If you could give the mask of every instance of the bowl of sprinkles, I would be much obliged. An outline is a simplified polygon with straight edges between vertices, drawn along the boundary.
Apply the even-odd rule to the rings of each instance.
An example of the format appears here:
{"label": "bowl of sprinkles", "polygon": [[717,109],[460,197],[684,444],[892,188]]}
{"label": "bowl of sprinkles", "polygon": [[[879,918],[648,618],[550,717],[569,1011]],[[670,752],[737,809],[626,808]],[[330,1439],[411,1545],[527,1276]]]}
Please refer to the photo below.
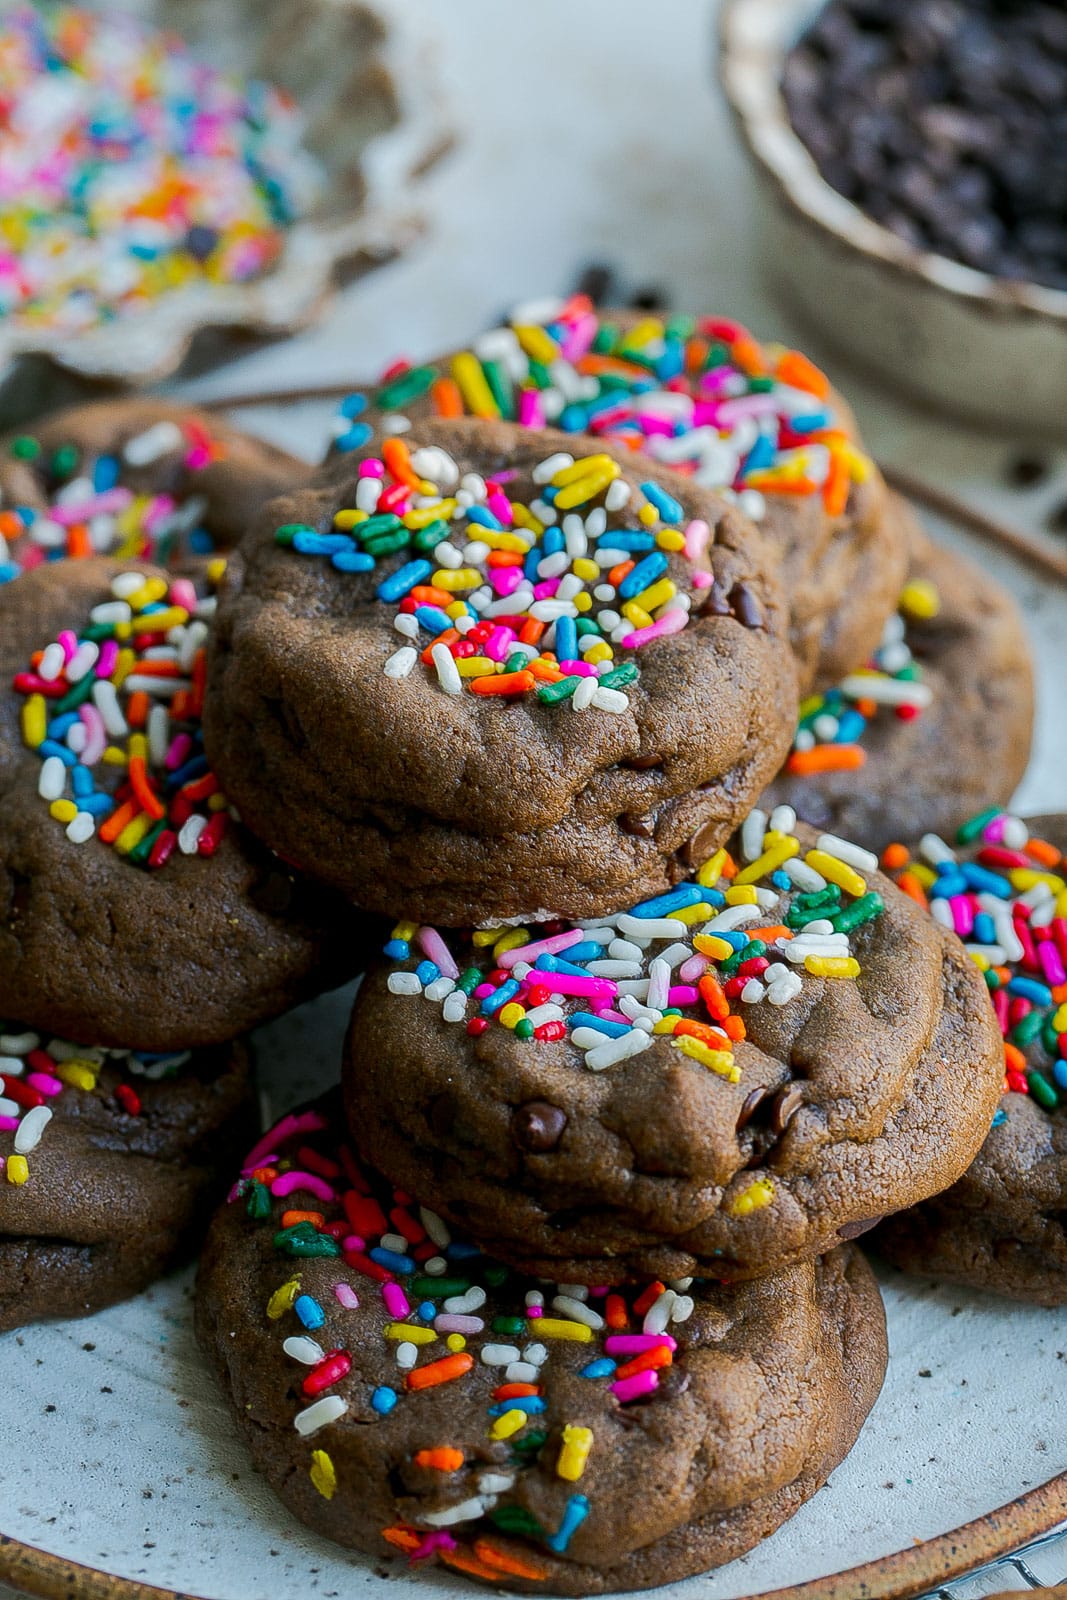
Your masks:
{"label": "bowl of sprinkles", "polygon": [[[392,57],[405,53],[377,14],[354,1],[336,5],[274,0],[243,34],[238,18],[199,17],[194,7],[178,6],[189,40],[172,31],[177,8],[144,4],[135,16],[98,7],[21,1],[5,14],[0,62],[0,370],[25,355],[41,356],[87,379],[154,381],[177,370],[199,332],[227,329],[274,335],[296,329],[316,315],[345,265],[402,247],[416,226],[401,190],[420,159],[440,143],[429,96],[412,93],[418,117],[402,97]],[[302,25],[308,41],[302,50],[293,40]]]}

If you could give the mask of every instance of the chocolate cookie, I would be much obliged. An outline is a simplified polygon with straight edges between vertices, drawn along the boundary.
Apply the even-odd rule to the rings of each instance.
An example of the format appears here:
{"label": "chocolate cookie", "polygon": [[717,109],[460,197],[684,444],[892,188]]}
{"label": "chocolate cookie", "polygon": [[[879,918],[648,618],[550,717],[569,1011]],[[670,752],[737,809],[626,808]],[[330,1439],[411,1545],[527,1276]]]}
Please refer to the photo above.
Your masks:
{"label": "chocolate cookie", "polygon": [[878,1233],[878,1245],[887,1257],[911,1271],[965,1283],[1043,1305],[1067,1304],[1067,859],[1067,816],[1021,819],[990,811],[965,826],[955,849],[931,835],[924,838],[911,859],[904,847],[893,848],[888,859],[902,887],[929,906],[936,919],[956,928],[986,979],[1003,1039],[1005,1093],[984,1145],[966,1174],[941,1195],[895,1218]]}
{"label": "chocolate cookie", "polygon": [[911,568],[897,613],[888,623],[879,649],[863,671],[848,675],[834,690],[804,702],[793,753],[760,804],[768,808],[786,802],[809,823],[858,840],[877,852],[896,840],[918,838],[924,829],[948,835],[979,810],[1006,803],[1021,780],[1029,758],[1034,708],[1033,668],[1022,620],[1014,600],[967,560],[931,544],[907,510],[910,527]]}
{"label": "chocolate cookie", "polygon": [[868,659],[906,579],[906,542],[881,476],[863,449],[851,411],[817,368],[799,352],[762,344],[731,319],[597,310],[581,295],[517,311],[510,325],[491,330],[466,349],[413,368],[397,364],[368,395],[352,395],[341,408],[332,449],[336,459],[377,435],[435,415],[515,419],[529,428],[553,427],[638,449],[703,486],[724,492],[760,525],[781,561],[801,686],[830,686]]}
{"label": "chocolate cookie", "polygon": [[676,890],[591,924],[556,923],[444,940],[434,928],[400,924],[385,951],[396,964],[370,973],[356,999],[343,1083],[354,1140],[384,1173],[523,1270],[591,1284],[701,1272],[727,1281],[755,1277],[816,1254],[954,1182],[976,1153],[996,1107],[1001,1071],[997,1033],[980,977],[958,943],[874,869],[876,858],[779,815],[753,813],[731,855],[722,850]]}
{"label": "chocolate cookie", "polygon": [[138,1292],[193,1251],[223,1190],[226,1172],[254,1124],[247,1048],[240,1044],[161,1057],[123,1050],[88,1049],[14,1024],[0,1024],[0,1332],[44,1318],[84,1316]]}
{"label": "chocolate cookie", "polygon": [[351,466],[347,480],[271,503],[235,557],[222,592],[204,723],[210,758],[249,825],[276,850],[369,909],[459,924],[561,912],[585,917],[667,887],[686,872],[692,842],[704,854],[724,840],[782,760],[794,724],[795,674],[785,634],[785,612],[766,546],[755,528],[721,499],[597,448],[573,458],[564,436],[466,420],[430,424]]}
{"label": "chocolate cookie", "polygon": [[0,438],[0,584],[47,560],[110,553],[125,559],[154,559],[163,563],[228,547],[238,540],[263,501],[307,479],[307,464],[206,412],[153,399],[132,398],[101,401],[56,412],[29,432]]}
{"label": "chocolate cookie", "polygon": [[518,1278],[354,1160],[344,1144],[334,1098],[286,1119],[250,1156],[233,1201],[215,1220],[201,1264],[196,1325],[258,1468],[296,1516],[327,1536],[378,1557],[399,1551],[416,1564],[434,1560],[500,1588],[580,1595],[650,1587],[727,1562],[768,1534],[809,1498],[850,1448],[880,1388],[886,1365],[884,1317],[876,1284],[861,1256],[849,1245],[755,1284],[727,1288],[694,1282],[642,1284],[616,1293]]}
{"label": "chocolate cookie", "polygon": [[0,1013],[83,1042],[158,1051],[219,1043],[358,971],[367,926],[337,896],[302,879],[235,822],[203,753],[200,729],[205,640],[211,629],[213,600],[186,579],[170,578],[158,569],[95,558],[40,567],[0,590]]}

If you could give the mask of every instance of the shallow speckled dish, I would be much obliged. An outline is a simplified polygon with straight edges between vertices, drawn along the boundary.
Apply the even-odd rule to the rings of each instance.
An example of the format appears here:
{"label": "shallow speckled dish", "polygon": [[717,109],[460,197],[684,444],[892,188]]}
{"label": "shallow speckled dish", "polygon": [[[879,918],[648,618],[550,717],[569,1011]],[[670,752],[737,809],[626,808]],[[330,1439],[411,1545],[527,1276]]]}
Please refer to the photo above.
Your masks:
{"label": "shallow speckled dish", "polygon": [[[140,385],[174,375],[192,348],[222,333],[271,338],[298,330],[321,313],[335,284],[362,262],[390,257],[407,246],[422,228],[411,183],[451,143],[427,45],[416,36],[402,0],[122,0],[122,10],[174,31],[211,64],[244,77],[262,77],[291,92],[308,118],[307,144],[326,170],[326,189],[314,214],[290,229],[279,262],[261,278],[243,285],[196,284],[162,296],[145,311],[77,336],[0,325],[0,376],[27,357],[82,380]],[[108,0],[84,0],[92,9],[104,9]],[[49,395],[48,372],[38,386]]]}
{"label": "shallow speckled dish", "polygon": [[720,77],[765,194],[763,259],[777,289],[842,356],[934,408],[1018,432],[1067,436],[1067,292],[992,277],[933,253],[918,251],[866,215],[823,180],[810,153],[792,130],[780,89],[783,57],[819,8],[814,0],[724,0],[720,21]]}

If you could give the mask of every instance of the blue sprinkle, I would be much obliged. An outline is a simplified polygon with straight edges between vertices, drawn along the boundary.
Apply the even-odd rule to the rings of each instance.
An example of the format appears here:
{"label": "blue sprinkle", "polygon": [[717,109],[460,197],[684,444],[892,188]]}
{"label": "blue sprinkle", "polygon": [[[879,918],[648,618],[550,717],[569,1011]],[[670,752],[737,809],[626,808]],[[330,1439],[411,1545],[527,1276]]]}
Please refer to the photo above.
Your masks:
{"label": "blue sprinkle", "polygon": [[[629,915],[641,919],[658,919],[673,911],[685,908],[699,903],[705,899],[705,890],[696,884],[683,884],[670,891],[641,903],[631,908]],[[681,924],[680,931],[684,931]]]}
{"label": "blue sprinkle", "polygon": [[367,423],[359,423],[334,440],[334,448],[342,453],[348,453],[361,447],[371,439],[373,431]]}
{"label": "blue sprinkle", "polygon": [[106,817],[114,811],[116,803],[111,796],[101,793],[94,793],[79,798],[79,809],[86,812],[95,817]]}
{"label": "blue sprinkle", "polygon": [[556,621],[555,642],[555,653],[558,661],[573,661],[577,659],[578,645],[575,619],[568,616],[559,616]]}
{"label": "blue sprinkle", "polygon": [[948,898],[967,893],[968,886],[966,880],[959,871],[953,868],[939,876],[928,892],[933,899]]}
{"label": "blue sprinkle", "polygon": [[655,536],[635,530],[608,530],[598,541],[607,549],[617,549],[624,550],[632,554],[655,550]]}
{"label": "blue sprinkle", "polygon": [[547,1402],[541,1396],[520,1396],[497,1403],[489,1407],[488,1414],[493,1417],[497,1417],[512,1409],[521,1409],[529,1415],[543,1412],[547,1407]]}
{"label": "blue sprinkle", "polygon": [[301,1294],[294,1301],[293,1308],[301,1323],[311,1331],[320,1328],[326,1321],[325,1314],[320,1304],[311,1295]]}
{"label": "blue sprinkle", "polygon": [[372,1408],[381,1415],[387,1415],[393,1410],[397,1403],[397,1394],[393,1389],[386,1386],[380,1386],[372,1392],[371,1401]]}
{"label": "blue sprinkle", "polygon": [[1012,886],[1007,878],[976,863],[963,863],[959,869],[970,888],[975,892],[987,892],[1005,900],[1010,899],[1013,893]]}
{"label": "blue sprinkle", "polygon": [[787,891],[793,887],[792,882],[787,873],[780,869],[771,874],[770,883],[776,888],[783,891]]}
{"label": "blue sprinkle", "polygon": [[444,1252],[447,1258],[453,1260],[460,1260],[478,1256],[482,1253],[477,1246],[463,1241],[452,1241]]}
{"label": "blue sprinkle", "polygon": [[118,482],[120,474],[120,462],[115,456],[104,455],[97,458],[94,466],[92,480],[94,490],[97,494],[104,493],[115,487]]}
{"label": "blue sprinkle", "polygon": [[1057,1087],[1063,1090],[1067,1090],[1067,1061],[1061,1058],[1057,1058],[1054,1063],[1052,1069],[1052,1074]]}
{"label": "blue sprinkle", "polygon": [[774,442],[768,435],[760,434],[744,461],[739,475],[743,478],[751,472],[773,466],[776,454],[776,447]]}
{"label": "blue sprinkle", "polygon": [[[586,431],[589,413],[586,407],[575,404],[569,404],[561,411],[556,421],[556,427],[565,432],[574,433]],[[547,498],[543,491],[542,498]]]}
{"label": "blue sprinkle", "polygon": [[392,1271],[403,1274],[409,1274],[415,1270],[415,1262],[409,1257],[379,1246],[371,1249],[368,1253],[370,1259]]}
{"label": "blue sprinkle", "polygon": [[331,565],[337,570],[355,573],[373,571],[375,564],[374,558],[365,552],[349,548],[339,551],[331,557]]}
{"label": "blue sprinkle", "polygon": [[790,427],[794,433],[809,433],[827,427],[830,419],[825,411],[820,410],[812,413],[803,413],[790,418]]}
{"label": "blue sprinkle", "polygon": [[661,577],[668,569],[668,558],[664,553],[657,551],[642,559],[618,586],[618,593],[621,599],[626,600],[631,599]]}
{"label": "blue sprinkle", "polygon": [[338,407],[339,415],[349,419],[353,419],[362,414],[367,406],[367,396],[360,392],[353,392],[342,399]]}
{"label": "blue sprinkle", "polygon": [[541,539],[541,551],[542,557],[560,553],[565,550],[565,542],[564,535],[558,527],[547,527]]}
{"label": "blue sprinkle", "polygon": [[589,1363],[579,1371],[579,1376],[589,1379],[598,1379],[610,1376],[617,1370],[617,1363],[610,1358],[602,1357]]}
{"label": "blue sprinkle", "polygon": [[735,952],[743,949],[750,942],[746,935],[732,930],[716,929],[714,936],[723,940],[729,944]]}
{"label": "blue sprinkle", "polygon": [[74,797],[78,799],[92,794],[94,790],[93,776],[89,770],[79,762],[72,770],[71,774],[72,788]]}
{"label": "blue sprinkle", "polygon": [[992,1120],[991,1127],[995,1128],[1001,1125],[1007,1121],[1007,1114],[1002,1107],[999,1107]]}
{"label": "blue sprinkle", "polygon": [[586,1027],[594,1029],[611,1038],[617,1038],[630,1031],[630,1025],[616,1022],[591,1013],[577,1012],[571,1015],[570,1020],[571,1028]]}
{"label": "blue sprinkle", "polygon": [[485,1016],[492,1016],[519,993],[521,986],[518,980],[510,979],[505,982],[492,994],[486,997],[481,1003],[481,1014]]}
{"label": "blue sprinkle", "polygon": [[300,553],[311,555],[331,555],[351,548],[351,541],[347,534],[321,534],[301,529],[293,538],[293,548]]}
{"label": "blue sprinkle", "polygon": [[20,575],[20,567],[14,561],[8,561],[4,562],[0,562],[0,584],[5,584],[14,580]]}
{"label": "blue sprinkle", "polygon": [[580,1493],[569,1497],[558,1532],[547,1538],[545,1542],[548,1547],[557,1553],[564,1553],[573,1535],[588,1515],[590,1507],[588,1498]]}
{"label": "blue sprinkle", "polygon": [[38,746],[38,752],[41,757],[58,757],[66,767],[72,768],[79,764],[77,755],[66,746],[50,739],[46,739]]}
{"label": "blue sprinkle", "polygon": [[416,966],[416,975],[424,987],[440,976],[440,968],[431,960],[425,959]]}
{"label": "blue sprinkle", "polygon": [[206,775],[209,769],[207,758],[203,755],[199,754],[192,757],[174,772],[168,775],[164,785],[169,792],[175,791],[187,783]]}
{"label": "blue sprinkle", "polygon": [[407,941],[396,939],[390,939],[383,948],[383,954],[391,960],[400,961],[408,959],[410,952],[410,946]]}
{"label": "blue sprinkle", "polygon": [[437,1314],[437,1308],[433,1301],[427,1300],[420,1303],[417,1309],[417,1314],[420,1319],[425,1322],[432,1322]]}
{"label": "blue sprinkle", "polygon": [[435,636],[447,630],[452,626],[452,622],[445,612],[438,607],[430,605],[421,605],[416,607],[414,615],[420,627]]}
{"label": "blue sprinkle", "polygon": [[523,575],[532,583],[536,583],[539,579],[538,567],[543,554],[541,548],[535,544],[527,553],[523,562]]}
{"label": "blue sprinkle", "polygon": [[468,521],[494,531],[504,531],[503,525],[497,517],[485,507],[478,505],[471,505],[466,512]]}
{"label": "blue sprinkle", "polygon": [[63,740],[71,727],[80,720],[76,712],[69,712],[50,721],[47,726],[47,739],[52,740]]}
{"label": "blue sprinkle", "polygon": [[1046,985],[1033,979],[1017,975],[1013,977],[1007,986],[1008,993],[1013,996],[1029,999],[1036,1005],[1040,1007],[1047,1007],[1052,1005],[1052,996],[1051,989]]}
{"label": "blue sprinkle", "polygon": [[541,954],[534,965],[536,970],[548,973],[568,974],[574,976],[587,976],[585,970],[580,966],[562,957],[548,954]]}
{"label": "blue sprinkle", "polygon": [[378,599],[387,602],[395,602],[401,600],[415,587],[431,577],[434,569],[432,563],[426,560],[414,560],[403,565],[390,576],[382,581],[377,590]]}
{"label": "blue sprinkle", "polygon": [[195,554],[207,555],[213,552],[215,548],[214,540],[209,532],[205,528],[199,527],[191,532],[188,537],[189,548]]}
{"label": "blue sprinkle", "polygon": [[839,720],[838,730],[834,742],[841,744],[857,743],[867,729],[867,720],[859,710],[851,709],[842,714]]}
{"label": "blue sprinkle", "polygon": [[581,963],[603,957],[605,946],[592,940],[586,940],[567,948],[566,955],[569,960],[576,963]]}
{"label": "blue sprinkle", "polygon": [[972,937],[974,942],[982,944],[997,944],[996,929],[992,918],[988,913],[982,912],[975,916]]}
{"label": "blue sprinkle", "polygon": [[660,381],[664,382],[681,374],[684,369],[685,355],[684,346],[681,341],[672,339],[665,342],[664,352],[655,365],[656,376]]}
{"label": "blue sprinkle", "polygon": [[681,523],[683,516],[683,508],[677,500],[654,482],[648,480],[640,485],[647,500],[655,507],[663,521],[670,524]]}

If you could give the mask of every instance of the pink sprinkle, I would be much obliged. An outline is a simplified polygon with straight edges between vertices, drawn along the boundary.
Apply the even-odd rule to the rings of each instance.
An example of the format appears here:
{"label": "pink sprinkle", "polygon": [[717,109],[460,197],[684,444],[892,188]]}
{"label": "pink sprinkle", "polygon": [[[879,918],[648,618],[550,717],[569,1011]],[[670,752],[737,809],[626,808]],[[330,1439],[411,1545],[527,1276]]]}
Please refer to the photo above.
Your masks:
{"label": "pink sprinkle", "polygon": [[64,653],[65,663],[69,664],[77,650],[77,638],[71,630],[61,630],[57,636],[57,641],[60,645]]}
{"label": "pink sprinkle", "polygon": [[20,561],[24,571],[31,570],[44,562],[46,558],[44,549],[35,545],[30,545],[20,556]]}
{"label": "pink sprinkle", "polygon": [[541,581],[535,585],[533,591],[536,600],[542,600],[554,598],[561,581],[561,577],[555,577]]}
{"label": "pink sprinkle", "polygon": [[118,487],[75,503],[52,506],[49,511],[50,519],[65,527],[86,521],[93,516],[121,511],[129,505],[133,497],[130,489]]}
{"label": "pink sprinkle", "polygon": [[511,567],[488,567],[486,575],[491,586],[496,593],[502,596],[507,596],[514,592],[524,581],[522,568],[518,566]]}
{"label": "pink sprinkle", "polygon": [[185,609],[191,613],[195,612],[198,603],[195,587],[189,579],[179,578],[172,581],[170,595],[172,603]]}
{"label": "pink sprinkle", "polygon": [[601,997],[607,1000],[613,999],[618,992],[618,985],[607,979],[580,976],[566,973],[546,973],[546,982],[550,984],[553,992],[563,994],[574,994],[593,997]]}
{"label": "pink sprinkle", "polygon": [[597,414],[589,420],[588,430],[595,434],[602,434],[624,423],[631,415],[629,404],[621,404]]}
{"label": "pink sprinkle", "polygon": [[610,1384],[611,1391],[622,1404],[641,1398],[655,1391],[660,1383],[657,1371],[647,1370]]}
{"label": "pink sprinkle", "polygon": [[474,999],[483,1000],[495,992],[494,986],[490,983],[483,983],[475,987],[474,994]]}
{"label": "pink sprinkle", "polygon": [[684,552],[687,558],[691,561],[699,560],[707,550],[711,535],[709,525],[702,519],[694,519],[686,526]]}
{"label": "pink sprinkle", "polygon": [[165,766],[168,771],[175,771],[183,765],[192,747],[192,739],[188,734],[182,733],[174,738],[167,752],[165,759]]}
{"label": "pink sprinkle", "polygon": [[479,1333],[484,1330],[485,1325],[483,1319],[473,1316],[451,1313],[441,1313],[434,1317],[434,1329],[439,1332],[454,1332],[466,1335]]}
{"label": "pink sprinkle", "polygon": [[692,583],[694,588],[703,590],[712,587],[714,580],[713,575],[702,570],[697,570],[692,576]]}
{"label": "pink sprinkle", "polygon": [[632,1027],[632,1020],[616,1010],[607,1007],[601,1008],[597,1007],[595,1014],[605,1020],[612,1021]]}
{"label": "pink sprinkle", "polygon": [[384,478],[385,472],[384,464],[380,459],[370,458],[362,461],[359,466],[357,475],[360,479],[369,477],[380,479]]}
{"label": "pink sprinkle", "polygon": [[118,657],[118,645],[114,639],[107,639],[101,644],[99,656],[94,671],[96,677],[103,680],[109,678],[114,670]]}
{"label": "pink sprinkle", "polygon": [[143,513],[141,519],[143,528],[150,536],[154,536],[161,524],[172,514],[176,507],[176,503],[172,497],[167,495],[156,495]]}
{"label": "pink sprinkle", "polygon": [[305,1171],[293,1170],[279,1176],[271,1182],[271,1193],[278,1198],[282,1198],[297,1190],[306,1190],[324,1202],[330,1201],[336,1196],[333,1187],[319,1176]]}
{"label": "pink sprinkle", "polygon": [[1050,940],[1046,939],[1037,944],[1038,957],[1047,982],[1054,987],[1067,982],[1067,975],[1059,952],[1055,944]]}
{"label": "pink sprinkle", "polygon": [[737,372],[731,364],[723,364],[707,371],[700,378],[700,388],[710,394],[721,394],[731,381],[737,378]]}
{"label": "pink sprinkle", "polygon": [[678,975],[685,983],[690,984],[702,977],[711,963],[702,955],[698,953],[686,959],[678,969]]}
{"label": "pink sprinkle", "polygon": [[[512,628],[501,625],[493,627],[483,646],[484,652],[490,659],[499,662],[504,662],[517,636]],[[506,569],[521,576],[521,568]],[[518,585],[512,584],[509,593]]]}
{"label": "pink sprinkle", "polygon": [[1007,818],[1006,813],[1001,813],[990,821],[983,830],[983,837],[988,843],[998,844],[1002,842]]}
{"label": "pink sprinkle", "polygon": [[107,731],[102,717],[96,706],[90,703],[83,703],[78,710],[78,716],[86,730],[87,736],[85,745],[80,758],[84,766],[92,768],[99,761],[103,754],[107,743]]}
{"label": "pink sprinkle", "polygon": [[342,1241],[342,1249],[362,1254],[366,1248],[366,1240],[361,1236],[353,1234],[345,1237]]}
{"label": "pink sprinkle", "polygon": [[[567,675],[576,675],[584,677],[594,677],[598,675],[596,667],[582,660],[572,660],[562,660],[559,664],[562,672]],[[607,670],[611,670],[618,663],[606,662],[602,664]]]}
{"label": "pink sprinkle", "polygon": [[4,1115],[0,1117],[0,1130],[5,1131],[14,1131],[18,1126],[20,1119]]}
{"label": "pink sprinkle", "polygon": [[486,502],[488,510],[506,527],[511,527],[513,520],[513,513],[511,503],[501,491],[493,490],[488,493]]}
{"label": "pink sprinkle", "polygon": [[635,1356],[657,1348],[666,1348],[672,1351],[676,1350],[677,1344],[673,1337],[665,1334],[611,1334],[605,1338],[605,1353],[611,1356]]}
{"label": "pink sprinkle", "polygon": [[191,449],[186,456],[185,461],[186,468],[192,471],[200,471],[210,465],[213,458],[210,450],[206,446],[198,445]]}
{"label": "pink sprinkle", "polygon": [[28,1085],[47,1097],[54,1097],[62,1092],[63,1086],[62,1082],[49,1074],[34,1072],[27,1075],[25,1081]]}
{"label": "pink sprinkle", "polygon": [[393,1318],[402,1319],[410,1315],[411,1307],[403,1288],[395,1280],[382,1284],[382,1298],[389,1313]]}
{"label": "pink sprinkle", "polygon": [[681,984],[670,987],[668,1001],[671,1006],[696,1004],[699,999],[699,990],[691,985]]}
{"label": "pink sprinkle", "polygon": [[455,1538],[443,1530],[437,1530],[425,1535],[415,1549],[410,1553],[409,1561],[413,1563],[427,1559],[439,1550],[454,1550],[458,1548]]}
{"label": "pink sprinkle", "polygon": [[535,1305],[527,1307],[526,1315],[529,1320],[535,1320],[544,1316],[544,1311],[543,1306]]}
{"label": "pink sprinkle", "polygon": [[339,1282],[334,1285],[334,1293],[338,1302],[347,1309],[357,1309],[360,1301],[351,1286],[343,1282]]}
{"label": "pink sprinkle", "polygon": [[539,392],[532,389],[522,390],[519,397],[518,420],[520,425],[529,428],[544,428],[546,420]]}
{"label": "pink sprinkle", "polygon": [[441,934],[435,928],[424,926],[418,929],[415,936],[415,941],[429,960],[437,966],[444,977],[455,980],[460,976],[459,969]]}
{"label": "pink sprinkle", "polygon": [[959,937],[965,938],[973,931],[975,915],[973,906],[968,896],[964,895],[950,896],[949,905],[953,920],[954,930]]}
{"label": "pink sprinkle", "polygon": [[583,930],[576,928],[505,951],[499,959],[498,965],[503,969],[509,969],[520,961],[534,963],[541,954],[557,954],[584,939]]}
{"label": "pink sprinkle", "polygon": [[625,648],[638,649],[658,638],[674,634],[683,630],[688,622],[688,613],[683,610],[673,610],[665,613],[655,622],[624,637],[622,643]]}
{"label": "pink sprinkle", "polygon": [[657,435],[667,437],[672,437],[674,433],[674,419],[651,412],[645,411],[638,414],[638,418],[643,432],[647,435]]}
{"label": "pink sprinkle", "polygon": [[316,1111],[312,1110],[297,1114],[287,1114],[275,1127],[257,1142],[247,1156],[242,1171],[242,1176],[264,1164],[264,1159],[286,1143],[303,1134],[322,1131],[328,1126],[326,1118]]}
{"label": "pink sprinkle", "polygon": [[562,345],[562,355],[566,361],[575,362],[587,353],[598,331],[599,323],[597,316],[591,312],[585,314],[575,322]]}

